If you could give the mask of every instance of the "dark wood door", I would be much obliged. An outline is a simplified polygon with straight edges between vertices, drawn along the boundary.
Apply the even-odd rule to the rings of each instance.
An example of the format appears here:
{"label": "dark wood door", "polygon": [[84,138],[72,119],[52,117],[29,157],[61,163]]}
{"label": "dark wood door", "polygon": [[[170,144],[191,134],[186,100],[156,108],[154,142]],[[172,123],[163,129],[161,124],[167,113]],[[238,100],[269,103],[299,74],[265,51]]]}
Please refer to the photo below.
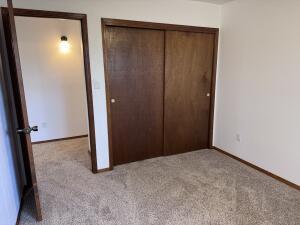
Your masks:
{"label": "dark wood door", "polygon": [[[17,38],[12,0],[8,0],[8,14],[4,15],[3,13],[3,18],[5,23],[6,35],[6,41],[7,45],[10,64],[11,73],[11,77],[14,89],[14,96],[16,104],[16,108],[18,116],[19,129],[30,128],[28,120],[27,110],[25,98],[24,90],[21,67],[18,47]],[[24,163],[27,185],[26,183],[27,190],[32,191],[34,199],[35,207],[36,217],[38,221],[42,220],[42,215],[40,202],[37,183],[32,148],[31,139],[30,134],[21,131],[20,136],[22,147],[22,151],[24,159]]]}
{"label": "dark wood door", "polygon": [[209,143],[210,101],[211,93],[214,53],[214,34],[186,32],[172,31],[166,31],[165,68],[165,101],[164,124],[164,151],[165,155],[181,153],[200,149],[209,148]]}
{"label": "dark wood door", "polygon": [[129,28],[123,27],[108,27],[105,28],[104,39],[106,55],[106,70],[109,94],[109,102],[111,121],[111,147],[113,151],[113,164],[115,165],[156,157],[161,156],[163,152],[163,96],[164,74],[164,32],[158,30]]}

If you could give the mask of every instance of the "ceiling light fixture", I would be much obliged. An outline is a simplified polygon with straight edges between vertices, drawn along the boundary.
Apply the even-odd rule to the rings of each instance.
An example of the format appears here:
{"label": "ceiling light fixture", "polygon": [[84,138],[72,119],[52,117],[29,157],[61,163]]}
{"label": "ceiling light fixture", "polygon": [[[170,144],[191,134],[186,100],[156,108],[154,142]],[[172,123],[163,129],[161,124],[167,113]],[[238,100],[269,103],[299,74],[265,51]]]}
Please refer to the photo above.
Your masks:
{"label": "ceiling light fixture", "polygon": [[68,38],[66,36],[62,36],[61,39],[61,41],[59,47],[61,53],[65,54],[69,52],[70,50],[70,45],[68,41]]}

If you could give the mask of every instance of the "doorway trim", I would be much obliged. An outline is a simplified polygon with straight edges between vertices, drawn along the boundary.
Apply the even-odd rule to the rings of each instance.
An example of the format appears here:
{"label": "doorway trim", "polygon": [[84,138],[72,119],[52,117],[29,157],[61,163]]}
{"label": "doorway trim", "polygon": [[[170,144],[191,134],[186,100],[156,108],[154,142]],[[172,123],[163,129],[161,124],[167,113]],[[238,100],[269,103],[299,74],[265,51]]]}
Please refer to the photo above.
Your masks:
{"label": "doorway trim", "polygon": [[157,30],[168,31],[180,31],[187,32],[202,33],[213,34],[215,38],[214,43],[214,50],[212,70],[211,93],[210,109],[209,120],[209,141],[208,139],[209,148],[213,148],[214,119],[215,99],[216,75],[217,71],[217,67],[219,36],[219,28],[201,27],[181,25],[170,24],[149,22],[115,19],[107,18],[101,18],[102,40],[103,49],[104,69],[105,77],[106,95],[107,117],[108,128],[109,146],[109,169],[112,170],[113,168],[113,154],[112,125],[110,97],[110,88],[108,82],[108,76],[109,78],[108,69],[108,50],[106,45],[107,35],[107,27],[121,27],[136,28]]}
{"label": "doorway trim", "polygon": [[[81,27],[83,50],[84,65],[85,77],[86,88],[87,100],[88,118],[89,124],[89,136],[91,152],[92,172],[94,173],[98,173],[97,165],[96,144],[95,130],[94,113],[93,99],[92,90],[92,83],[90,65],[89,50],[88,35],[87,18],[86,14],[50,11],[27,9],[14,8],[14,15],[17,16],[29,17],[48,18],[66,19],[75,20],[79,20],[81,23]],[[3,15],[7,15],[9,10],[5,7],[1,7]]]}

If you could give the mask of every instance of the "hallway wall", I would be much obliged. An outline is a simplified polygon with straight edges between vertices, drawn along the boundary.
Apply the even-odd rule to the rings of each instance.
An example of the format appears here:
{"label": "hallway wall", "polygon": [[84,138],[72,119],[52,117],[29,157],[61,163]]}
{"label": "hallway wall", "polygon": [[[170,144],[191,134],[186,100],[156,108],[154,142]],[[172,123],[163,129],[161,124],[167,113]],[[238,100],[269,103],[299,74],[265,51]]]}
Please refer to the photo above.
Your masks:
{"label": "hallway wall", "polygon": [[[40,130],[31,134],[32,142],[64,138],[88,134],[88,126],[87,103],[85,85],[84,63],[82,46],[81,25],[80,21],[74,20],[66,20],[45,18],[23,17],[15,17],[21,63],[29,121],[31,126],[38,125]],[[61,36],[67,36],[70,47],[70,51],[66,53],[61,52],[59,46],[61,42]]]}

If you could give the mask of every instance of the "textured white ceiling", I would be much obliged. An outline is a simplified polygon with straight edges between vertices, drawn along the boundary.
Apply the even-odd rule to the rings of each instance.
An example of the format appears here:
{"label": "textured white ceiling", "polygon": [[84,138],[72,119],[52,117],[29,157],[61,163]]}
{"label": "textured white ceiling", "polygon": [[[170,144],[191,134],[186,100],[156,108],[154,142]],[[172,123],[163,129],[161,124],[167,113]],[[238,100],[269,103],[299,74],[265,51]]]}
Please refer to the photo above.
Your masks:
{"label": "textured white ceiling", "polygon": [[209,2],[209,3],[218,4],[223,4],[234,0],[192,0],[194,1]]}

